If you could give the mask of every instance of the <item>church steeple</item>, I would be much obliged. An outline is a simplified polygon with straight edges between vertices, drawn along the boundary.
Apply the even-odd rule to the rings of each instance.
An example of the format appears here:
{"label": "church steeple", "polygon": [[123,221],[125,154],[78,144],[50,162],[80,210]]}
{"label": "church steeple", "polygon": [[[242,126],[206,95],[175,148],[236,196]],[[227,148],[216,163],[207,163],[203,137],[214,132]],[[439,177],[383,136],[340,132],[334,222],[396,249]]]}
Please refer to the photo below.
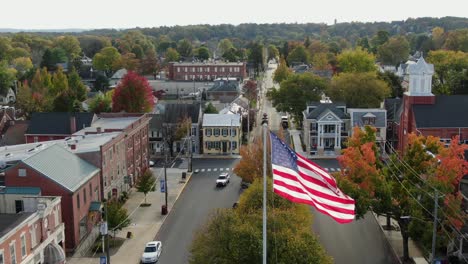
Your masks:
{"label": "church steeple", "polygon": [[408,66],[409,80],[409,84],[408,95],[413,96],[434,96],[432,93],[432,76],[434,73],[434,65],[426,63],[422,55],[416,64],[411,64]]}

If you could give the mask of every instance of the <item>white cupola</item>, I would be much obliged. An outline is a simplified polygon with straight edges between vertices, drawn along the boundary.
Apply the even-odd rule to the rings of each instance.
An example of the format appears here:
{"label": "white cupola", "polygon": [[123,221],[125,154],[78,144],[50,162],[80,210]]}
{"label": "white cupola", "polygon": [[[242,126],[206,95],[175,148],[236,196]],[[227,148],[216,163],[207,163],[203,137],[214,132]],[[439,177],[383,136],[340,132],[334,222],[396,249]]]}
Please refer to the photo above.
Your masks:
{"label": "white cupola", "polygon": [[408,95],[413,96],[433,96],[432,91],[432,76],[434,73],[434,64],[427,64],[422,55],[417,63],[408,65],[409,83]]}

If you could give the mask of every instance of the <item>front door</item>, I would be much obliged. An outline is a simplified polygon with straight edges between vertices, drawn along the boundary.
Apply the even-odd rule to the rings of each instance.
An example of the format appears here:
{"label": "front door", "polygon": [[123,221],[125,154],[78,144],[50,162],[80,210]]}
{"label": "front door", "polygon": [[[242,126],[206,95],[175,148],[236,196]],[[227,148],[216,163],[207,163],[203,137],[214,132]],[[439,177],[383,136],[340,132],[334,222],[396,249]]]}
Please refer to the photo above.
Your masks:
{"label": "front door", "polygon": [[222,147],[223,153],[226,153],[227,151],[227,142],[225,141],[223,142],[222,143]]}

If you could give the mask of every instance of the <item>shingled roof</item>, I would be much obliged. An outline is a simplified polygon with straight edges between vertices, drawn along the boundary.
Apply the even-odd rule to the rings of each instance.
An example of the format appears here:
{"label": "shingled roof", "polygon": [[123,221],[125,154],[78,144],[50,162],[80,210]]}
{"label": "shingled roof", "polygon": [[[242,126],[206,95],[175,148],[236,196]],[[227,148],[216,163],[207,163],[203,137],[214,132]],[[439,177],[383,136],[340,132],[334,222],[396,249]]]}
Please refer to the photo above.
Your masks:
{"label": "shingled roof", "polygon": [[349,115],[346,113],[341,109],[337,108],[339,106],[344,106],[344,104],[338,103],[311,103],[307,105],[311,106],[316,105],[316,108],[311,111],[310,113],[306,113],[307,120],[308,119],[316,119],[323,113],[328,110],[329,110],[335,114],[335,115],[341,119],[349,119]]}
{"label": "shingled roof", "polygon": [[75,116],[76,127],[77,132],[79,130],[85,127],[89,127],[92,123],[95,116],[94,113],[80,113],[58,112],[37,112],[33,113],[27,130],[25,134],[34,135],[72,135],[75,131],[71,132],[71,124],[72,116]]}
{"label": "shingled roof", "polygon": [[468,95],[455,95],[445,96],[436,96],[434,105],[413,105],[413,112],[415,116],[416,124],[416,128],[447,128],[468,127]]}

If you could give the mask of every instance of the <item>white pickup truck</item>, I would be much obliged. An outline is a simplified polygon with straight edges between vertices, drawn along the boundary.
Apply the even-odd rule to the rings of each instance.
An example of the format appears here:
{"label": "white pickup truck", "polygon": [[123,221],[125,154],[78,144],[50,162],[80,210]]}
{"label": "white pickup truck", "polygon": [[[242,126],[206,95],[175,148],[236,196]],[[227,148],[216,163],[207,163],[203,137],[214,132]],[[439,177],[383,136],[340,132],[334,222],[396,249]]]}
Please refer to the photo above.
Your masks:
{"label": "white pickup truck", "polygon": [[216,181],[216,185],[217,187],[220,186],[226,186],[229,182],[230,181],[230,177],[229,173],[223,173],[219,175]]}

